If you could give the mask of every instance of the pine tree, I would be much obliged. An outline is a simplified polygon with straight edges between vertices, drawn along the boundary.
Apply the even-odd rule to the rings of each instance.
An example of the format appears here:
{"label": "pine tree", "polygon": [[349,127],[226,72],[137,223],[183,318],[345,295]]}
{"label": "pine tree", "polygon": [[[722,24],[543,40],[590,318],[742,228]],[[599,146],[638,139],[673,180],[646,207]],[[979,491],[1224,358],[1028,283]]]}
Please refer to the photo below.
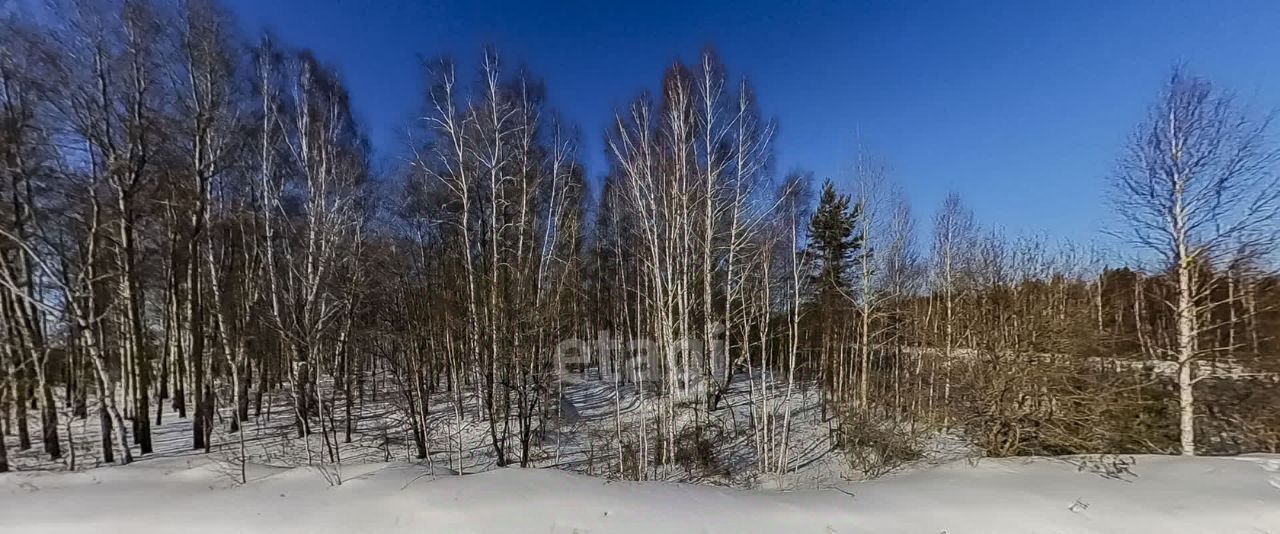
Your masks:
{"label": "pine tree", "polygon": [[849,273],[856,263],[855,254],[863,245],[864,236],[856,231],[862,208],[860,203],[851,203],[850,197],[836,192],[832,183],[828,180],[824,184],[820,200],[809,226],[814,269],[812,280],[817,305],[825,311],[830,311],[842,298],[847,300],[851,294]]}
{"label": "pine tree", "polygon": [[819,203],[809,225],[810,260],[813,267],[811,274],[813,325],[820,340],[820,380],[823,385],[823,395],[829,395],[822,404],[824,418],[830,400],[842,398],[849,375],[846,348],[850,339],[848,327],[854,322],[847,315],[853,308],[852,286],[850,276],[856,265],[857,253],[863,245],[863,236],[858,232],[861,204],[851,203],[850,196],[838,194],[829,180],[824,183]]}

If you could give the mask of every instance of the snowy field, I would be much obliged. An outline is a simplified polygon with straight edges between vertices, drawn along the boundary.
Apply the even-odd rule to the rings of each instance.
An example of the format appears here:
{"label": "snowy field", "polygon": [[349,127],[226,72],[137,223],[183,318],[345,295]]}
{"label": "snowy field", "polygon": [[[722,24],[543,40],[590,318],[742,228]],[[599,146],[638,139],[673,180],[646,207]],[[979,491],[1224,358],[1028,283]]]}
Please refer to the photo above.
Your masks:
{"label": "snowy field", "polygon": [[[62,532],[153,534],[216,532],[612,533],[696,532],[985,534],[998,533],[1214,533],[1280,534],[1280,455],[1186,458],[1161,456],[946,460],[973,453],[940,435],[929,439],[926,457],[895,474],[870,481],[850,481],[859,476],[830,442],[813,391],[803,387],[790,398],[775,398],[768,410],[778,415],[791,411],[798,424],[789,441],[794,451],[783,478],[754,469],[752,435],[742,434],[715,444],[716,462],[742,474],[725,477],[678,471],[660,472],[655,482],[620,482],[612,442],[617,426],[648,418],[652,408],[630,391],[586,381],[566,384],[563,397],[573,415],[554,425],[537,446],[532,469],[496,468],[477,405],[467,401],[461,420],[446,397],[432,399],[428,460],[414,461],[398,399],[376,385],[355,404],[352,442],[340,444],[341,466],[324,459],[318,435],[306,442],[295,436],[286,398],[270,398],[265,412],[246,426],[243,449],[238,435],[226,431],[227,411],[220,413],[211,454],[190,450],[190,422],[166,410],[164,424],[155,428],[157,451],[126,467],[100,465],[95,418],[63,420],[75,437],[76,469],[69,472],[69,458],[52,462],[42,457],[38,440],[31,450],[13,453],[18,471],[0,475],[0,534]],[[702,424],[727,430],[746,426],[753,410],[749,390],[740,382],[731,390],[722,409]],[[308,467],[308,447],[323,465]],[[242,458],[248,483],[239,483]]]}
{"label": "snowy field", "polygon": [[[727,393],[721,408],[709,416],[682,412],[681,424],[698,424],[724,438],[713,441],[714,469],[693,470],[675,469],[646,474],[653,479],[745,488],[764,486],[792,489],[821,488],[860,476],[831,442],[830,419],[822,419],[817,389],[798,386],[788,398],[783,387],[771,386],[766,409],[753,402],[749,383],[738,379]],[[616,390],[607,380],[565,382],[559,410],[573,413],[562,418],[555,414],[536,434],[530,466],[561,469],[584,475],[619,478],[618,437],[620,431],[634,441],[642,422],[651,421],[659,408],[653,398],[642,399],[632,385]],[[261,415],[246,422],[244,436],[228,431],[232,413],[225,405],[217,411],[210,455],[222,463],[238,463],[242,459],[265,466],[298,467],[321,461],[331,463],[320,434],[298,438],[288,394],[278,391],[267,398]],[[354,401],[351,442],[345,440],[341,399],[330,401],[332,390],[323,383],[326,402],[336,406],[338,423],[337,447],[342,465],[416,461],[403,399],[381,378],[371,381],[367,394]],[[433,468],[469,474],[496,468],[496,461],[478,397],[465,393],[460,414],[449,392],[434,394],[426,420],[428,459],[423,463]],[[59,432],[64,450],[75,448],[75,471],[103,466],[98,418],[69,418],[65,409]],[[155,452],[137,459],[199,458],[205,452],[191,450],[191,418],[179,418],[166,401],[162,424],[152,427]],[[764,472],[759,465],[750,421],[763,409],[769,410],[773,439],[782,444],[781,423],[789,411],[793,429],[785,434],[788,450],[786,468],[780,480],[772,468]],[[72,467],[70,454],[52,461],[42,451],[39,413],[31,410],[28,418],[34,447],[19,452],[15,436],[6,436],[12,463],[18,471],[64,471]],[[938,435],[921,444],[928,464],[970,455],[969,448],[953,439]],[[518,451],[514,433],[505,444],[507,451]]]}
{"label": "snowy field", "polygon": [[238,485],[225,464],[210,457],[158,458],[123,467],[107,467],[80,472],[23,472],[0,475],[0,533],[96,532],[133,534],[226,532],[603,533],[701,532],[983,534],[1024,533],[1280,533],[1280,455],[1225,458],[1138,457],[1118,470],[1113,463],[1089,458],[961,461],[832,489],[788,491],[740,490],[661,482],[616,482],[550,469],[499,469],[464,477],[433,471],[420,464],[384,463],[345,466],[341,486],[315,468],[274,468],[250,466],[248,484]]}

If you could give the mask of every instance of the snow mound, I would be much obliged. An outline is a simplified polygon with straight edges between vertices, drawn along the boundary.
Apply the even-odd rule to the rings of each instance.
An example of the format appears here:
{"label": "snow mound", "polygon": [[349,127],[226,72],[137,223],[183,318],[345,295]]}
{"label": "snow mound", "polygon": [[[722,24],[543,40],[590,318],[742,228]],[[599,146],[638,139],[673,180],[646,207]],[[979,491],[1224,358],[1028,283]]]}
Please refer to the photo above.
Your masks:
{"label": "snow mound", "polygon": [[1280,455],[1227,458],[1135,457],[1121,461],[1096,457],[1009,459],[958,462],[873,481],[848,484],[838,489],[788,492],[735,490],[683,484],[609,481],[555,470],[501,469],[463,477],[405,462],[343,466],[341,486],[331,484],[340,474],[331,467],[282,469],[248,465],[248,484],[235,484],[240,469],[204,459],[162,459],[77,473],[12,473],[0,476],[0,532],[198,533],[209,532],[400,532],[483,533],[496,532],[607,533],[691,532],[938,533],[1251,533],[1280,532]]}

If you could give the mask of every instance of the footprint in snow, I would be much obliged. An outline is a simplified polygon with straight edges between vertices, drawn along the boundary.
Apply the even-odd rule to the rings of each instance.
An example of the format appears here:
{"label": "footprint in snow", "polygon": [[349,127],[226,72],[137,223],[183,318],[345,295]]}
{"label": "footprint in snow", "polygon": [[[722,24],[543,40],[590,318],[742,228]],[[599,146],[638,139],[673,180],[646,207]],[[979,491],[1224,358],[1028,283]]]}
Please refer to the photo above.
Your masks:
{"label": "footprint in snow", "polygon": [[1088,509],[1089,504],[1079,499],[1078,499],[1067,509],[1074,513],[1079,513],[1084,511]]}

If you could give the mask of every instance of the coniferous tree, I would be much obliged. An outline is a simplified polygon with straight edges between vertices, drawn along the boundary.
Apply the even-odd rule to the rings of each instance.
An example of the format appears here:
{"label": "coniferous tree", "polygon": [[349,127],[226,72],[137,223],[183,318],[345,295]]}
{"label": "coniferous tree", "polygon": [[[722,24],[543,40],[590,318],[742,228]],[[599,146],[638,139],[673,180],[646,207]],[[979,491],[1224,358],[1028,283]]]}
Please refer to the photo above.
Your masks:
{"label": "coniferous tree", "polygon": [[[813,267],[811,274],[812,302],[819,337],[822,381],[825,386],[823,393],[837,399],[842,397],[851,374],[851,354],[846,350],[852,337],[849,312],[853,309],[852,284],[850,276],[855,266],[856,253],[864,246],[858,220],[861,215],[861,205],[853,202],[848,195],[837,193],[829,179],[824,184],[818,205],[809,224],[809,251]],[[828,407],[824,401],[823,410]]]}
{"label": "coniferous tree", "polygon": [[836,192],[832,183],[828,180],[824,184],[818,206],[809,224],[810,244],[814,258],[813,285],[818,306],[832,306],[841,299],[847,299],[850,294],[850,284],[849,273],[854,266],[855,254],[863,246],[863,236],[857,232],[857,222],[863,209],[859,203],[852,203],[850,196]]}

